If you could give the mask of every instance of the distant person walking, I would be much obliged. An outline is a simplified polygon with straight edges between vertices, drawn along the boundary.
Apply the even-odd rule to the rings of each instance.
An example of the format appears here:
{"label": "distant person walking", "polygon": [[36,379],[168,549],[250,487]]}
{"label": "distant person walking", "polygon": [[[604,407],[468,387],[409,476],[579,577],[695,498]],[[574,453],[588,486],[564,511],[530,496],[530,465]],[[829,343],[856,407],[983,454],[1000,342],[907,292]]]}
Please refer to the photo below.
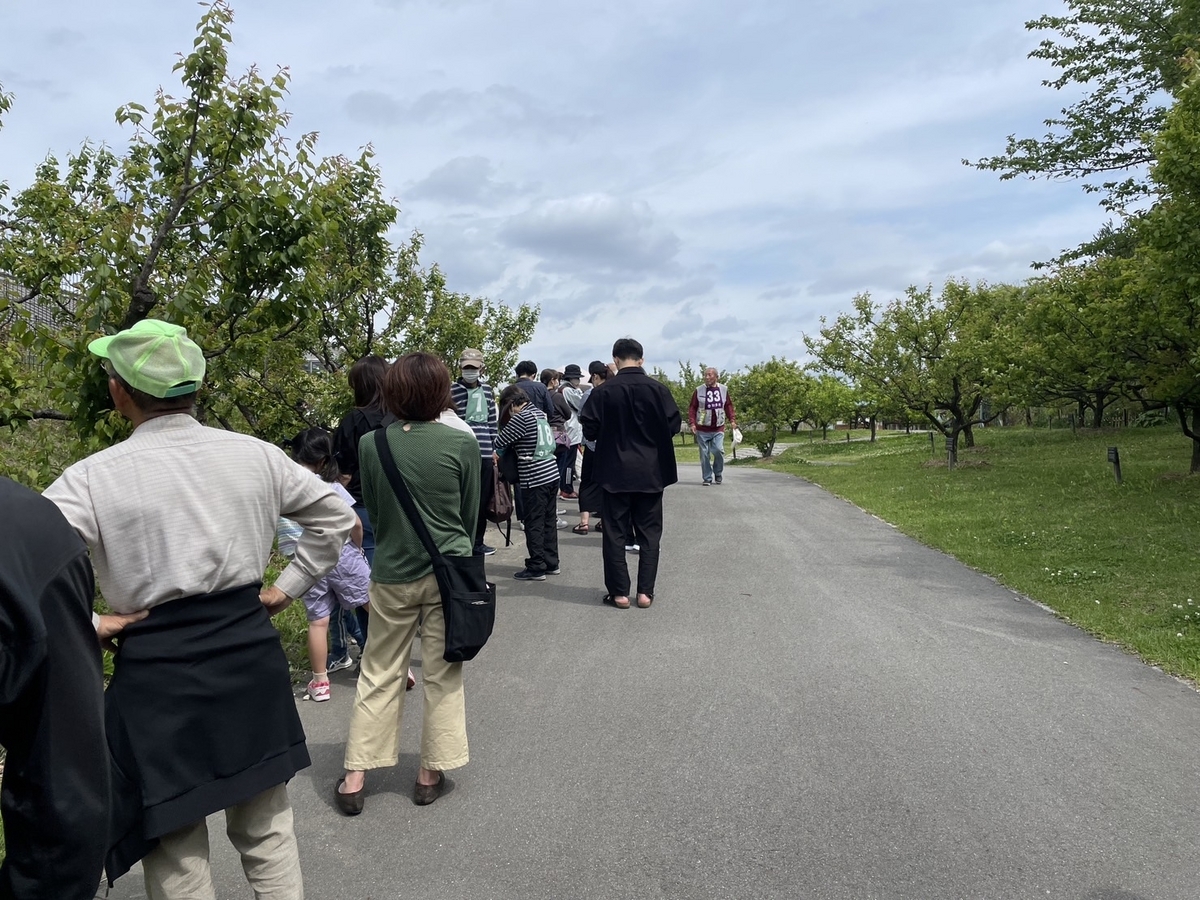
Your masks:
{"label": "distant person walking", "polygon": [[481,351],[467,347],[461,352],[459,360],[460,377],[451,384],[451,393],[455,411],[471,428],[478,442],[481,459],[480,504],[478,520],[474,534],[474,554],[479,555],[491,555],[496,551],[484,542],[488,522],[487,511],[493,492],[495,472],[494,445],[498,430],[498,410],[492,386],[482,382],[484,357]]}
{"label": "distant person walking", "polygon": [[[213,897],[208,855],[207,815],[225,809],[226,830],[257,898],[301,900],[304,890],[286,782],[310,763],[285,655],[269,616],[285,608],[334,566],[355,522],[354,514],[329,486],[287,458],[279,448],[249,436],[202,426],[191,414],[205,370],[204,354],[181,327],[149,318],[122,332],[90,342],[89,351],[109,361],[109,391],[117,410],[135,426],[132,436],[69,467],[45,492],[87,544],[105,601],[116,613],[150,612],[122,631],[106,698],[106,733],[114,764],[114,807],[106,872],[113,881],[141,859],[148,898]],[[281,514],[304,527],[293,558],[270,588],[260,589]]]}
{"label": "distant person walking", "polygon": [[718,382],[719,374],[715,368],[709,367],[704,371],[704,381],[693,394],[690,401],[688,414],[690,426],[698,441],[703,485],[708,486],[714,483],[722,485],[724,461],[723,445],[726,426],[736,428],[736,415],[727,385]]}
{"label": "distant person walking", "polygon": [[681,417],[671,393],[662,383],[644,374],[642,345],[629,337],[615,342],[613,352],[616,375],[594,388],[580,415],[585,439],[596,441],[596,457],[592,474],[604,492],[602,502],[605,603],[624,610],[630,607],[630,580],[625,549],[634,542],[635,532],[640,548],[637,584],[637,606],[648,609],[654,598],[663,523],[663,490],[678,480],[672,437],[680,431]]}

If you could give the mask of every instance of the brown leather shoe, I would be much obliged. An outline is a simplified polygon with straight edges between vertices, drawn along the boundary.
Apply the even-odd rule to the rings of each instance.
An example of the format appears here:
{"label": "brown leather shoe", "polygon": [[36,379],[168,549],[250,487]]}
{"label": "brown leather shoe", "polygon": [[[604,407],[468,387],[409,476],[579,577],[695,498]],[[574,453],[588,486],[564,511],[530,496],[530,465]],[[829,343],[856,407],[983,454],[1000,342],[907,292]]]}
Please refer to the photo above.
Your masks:
{"label": "brown leather shoe", "polygon": [[343,792],[339,789],[346,779],[341,778],[335,787],[335,799],[338,809],[347,816],[356,816],[362,812],[364,804],[364,796],[365,787],[355,792]]}
{"label": "brown leather shoe", "polygon": [[431,785],[423,785],[418,782],[414,787],[413,800],[416,805],[428,805],[433,803],[443,792],[445,781],[444,773],[439,771],[437,784]]}

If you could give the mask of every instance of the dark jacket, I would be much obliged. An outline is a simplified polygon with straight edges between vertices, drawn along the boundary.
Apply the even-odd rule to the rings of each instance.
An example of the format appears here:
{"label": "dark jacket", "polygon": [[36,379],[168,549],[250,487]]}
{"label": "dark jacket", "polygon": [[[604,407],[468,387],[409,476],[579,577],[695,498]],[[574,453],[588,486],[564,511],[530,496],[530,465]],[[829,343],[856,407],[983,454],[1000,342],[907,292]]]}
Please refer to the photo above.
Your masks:
{"label": "dark jacket", "polygon": [[612,493],[656,493],[678,480],[672,437],[680,431],[681,417],[678,407],[666,386],[647,376],[642,367],[626,367],[593,390],[580,415],[585,439],[597,441],[593,477],[603,489]]}
{"label": "dark jacket", "polygon": [[104,740],[101,653],[91,618],[94,587],[86,546],[53,503],[9,480],[0,480],[0,639],[0,741],[8,753],[0,800],[7,841],[7,857],[0,869],[0,897],[82,900],[93,897],[100,878],[106,844],[109,808],[109,763]]}
{"label": "dark jacket", "polygon": [[386,424],[390,414],[381,409],[371,408],[355,408],[344,416],[333,435],[333,447],[340,474],[351,476],[346,488],[358,505],[362,505],[363,501],[358,453],[359,442],[363,436]]}
{"label": "dark jacket", "polygon": [[547,387],[538,380],[534,379],[519,379],[515,382],[529,398],[531,403],[543,411],[547,417],[549,423],[552,427],[563,425],[564,419],[554,405]]}

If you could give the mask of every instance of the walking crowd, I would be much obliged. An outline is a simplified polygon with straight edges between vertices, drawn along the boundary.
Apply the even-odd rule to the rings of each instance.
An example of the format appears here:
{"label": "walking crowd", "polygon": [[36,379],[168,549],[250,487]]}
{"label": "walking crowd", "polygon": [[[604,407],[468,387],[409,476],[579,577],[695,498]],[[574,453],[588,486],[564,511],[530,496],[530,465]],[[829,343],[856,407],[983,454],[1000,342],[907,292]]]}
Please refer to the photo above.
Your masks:
{"label": "walking crowd", "polygon": [[[423,721],[414,803],[432,804],[445,789],[445,774],[469,761],[462,663],[445,660],[447,624],[432,552],[449,557],[490,557],[486,528],[510,497],[525,536],[526,556],[514,579],[538,583],[560,574],[560,501],[578,503],[576,534],[602,533],[603,603],[620,610],[654,603],[666,487],[678,481],[672,437],[681,430],[681,413],[667,388],[644,372],[642,345],[626,337],[613,344],[612,361],[553,370],[520,361],[514,383],[497,392],[484,379],[484,354],[469,347],[460,354],[456,379],[438,357],[425,353],[359,359],[348,372],[355,403],[332,432],[310,428],[289,441],[290,453],[246,435],[202,426],[192,414],[205,371],[204,352],[176,325],[148,319],[88,346],[105,363],[113,406],[135,427],[130,438],[71,466],[40,496],[0,478],[0,741],[9,751],[1,799],[9,855],[0,869],[0,900],[91,898],[102,869],[111,883],[141,861],[148,898],[213,898],[205,816],[225,810],[228,835],[258,900],[294,900],[304,893],[287,782],[310,762],[283,649],[269,618],[298,598],[305,606],[312,676],[304,692],[313,702],[331,699],[329,672],[360,668],[346,739],[343,777],[332,787],[336,806],[346,816],[363,812],[368,771],[397,765],[404,696],[416,683],[409,665],[414,640],[421,640]],[[701,443],[705,484],[722,482],[722,437],[735,412],[714,370],[692,399],[689,420]],[[260,586],[275,547],[289,560],[271,586]],[[116,651],[111,681],[103,691],[100,644]],[[93,613],[94,575],[110,613]],[[631,581],[627,552],[639,549],[636,584]]]}

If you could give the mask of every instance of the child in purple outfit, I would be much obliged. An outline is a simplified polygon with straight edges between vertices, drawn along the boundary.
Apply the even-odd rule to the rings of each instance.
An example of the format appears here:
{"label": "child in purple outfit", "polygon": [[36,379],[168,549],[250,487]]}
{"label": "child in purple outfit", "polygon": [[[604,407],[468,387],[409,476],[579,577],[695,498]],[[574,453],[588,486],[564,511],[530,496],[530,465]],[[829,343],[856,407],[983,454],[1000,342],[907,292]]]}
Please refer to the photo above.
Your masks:
{"label": "child in purple outfit", "polygon": [[[338,606],[344,609],[369,608],[368,590],[370,579],[370,569],[362,549],[362,523],[356,522],[349,541],[342,548],[339,560],[333,569],[313,586],[303,598],[308,620],[308,647],[313,678],[307,686],[307,694],[315,702],[330,700],[330,685],[327,671],[329,618]],[[328,432],[316,427],[302,432],[294,439],[292,447],[294,460],[330,484],[335,492],[352,508],[354,500],[339,481],[339,471],[333,455],[332,439]],[[286,552],[284,547],[286,527],[282,519],[279,531],[281,550]]]}

